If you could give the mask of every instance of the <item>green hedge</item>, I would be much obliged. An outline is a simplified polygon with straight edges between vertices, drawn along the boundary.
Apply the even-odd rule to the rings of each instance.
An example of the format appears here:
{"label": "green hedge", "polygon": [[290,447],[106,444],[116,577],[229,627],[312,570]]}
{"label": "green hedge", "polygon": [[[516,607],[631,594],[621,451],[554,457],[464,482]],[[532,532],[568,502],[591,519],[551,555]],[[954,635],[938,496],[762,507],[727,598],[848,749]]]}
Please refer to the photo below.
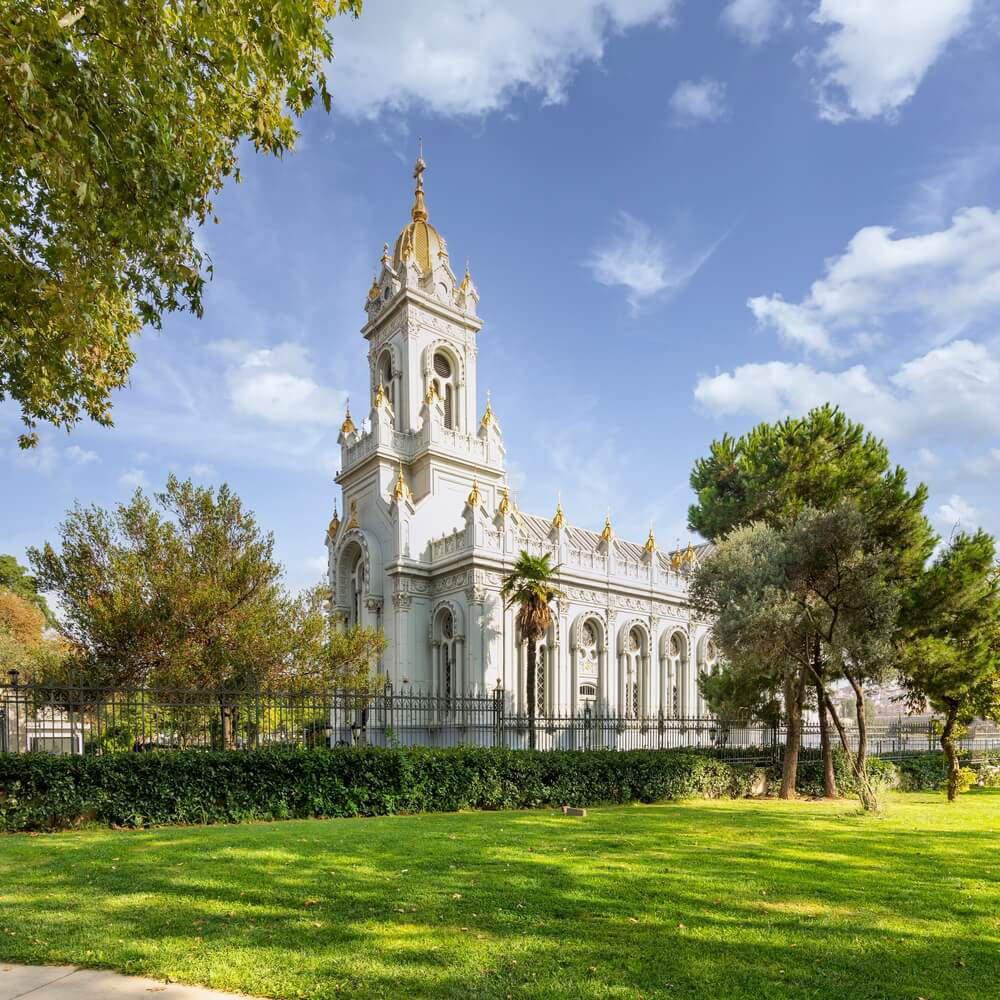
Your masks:
{"label": "green hedge", "polygon": [[90,756],[0,755],[0,829],[8,832],[65,828],[86,823],[119,826],[233,822],[306,817],[344,817],[402,813],[660,801],[688,797],[739,797],[749,793],[754,770],[685,751],[585,752],[532,752],[477,748],[370,748],[292,749],[229,752],[167,751]]}

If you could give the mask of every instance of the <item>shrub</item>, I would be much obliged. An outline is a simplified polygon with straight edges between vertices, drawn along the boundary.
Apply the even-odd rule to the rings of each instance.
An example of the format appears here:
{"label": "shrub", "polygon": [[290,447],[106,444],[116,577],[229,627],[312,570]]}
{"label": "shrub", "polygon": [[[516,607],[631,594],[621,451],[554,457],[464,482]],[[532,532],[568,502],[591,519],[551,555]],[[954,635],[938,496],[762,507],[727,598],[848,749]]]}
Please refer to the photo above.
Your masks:
{"label": "shrub", "polygon": [[165,751],[84,756],[0,755],[0,829],[11,831],[65,828],[87,822],[116,826],[231,822],[289,818],[363,816],[399,813],[662,801],[687,797],[723,798],[747,795],[755,772],[700,754],[677,751],[534,752],[472,747],[449,749],[351,747],[244,751]]}
{"label": "shrub", "polygon": [[[818,797],[824,796],[822,756],[818,750],[809,749],[800,752],[796,783],[797,794]],[[899,771],[893,762],[875,758],[868,758],[867,764],[869,776],[877,792],[902,786]],[[845,797],[857,794],[856,782],[847,756],[841,747],[834,747],[832,751],[835,777],[838,795]],[[772,770],[772,780],[780,783],[781,773],[780,761]]]}

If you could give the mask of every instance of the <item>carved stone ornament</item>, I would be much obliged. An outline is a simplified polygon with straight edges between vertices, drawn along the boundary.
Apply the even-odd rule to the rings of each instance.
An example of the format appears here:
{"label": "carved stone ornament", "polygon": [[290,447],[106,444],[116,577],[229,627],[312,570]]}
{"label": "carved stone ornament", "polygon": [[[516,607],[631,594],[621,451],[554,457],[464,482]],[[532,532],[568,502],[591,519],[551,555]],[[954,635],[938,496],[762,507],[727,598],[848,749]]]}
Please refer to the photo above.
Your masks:
{"label": "carved stone ornament", "polygon": [[393,604],[396,610],[406,610],[411,607],[413,598],[410,593],[397,592],[392,596]]}

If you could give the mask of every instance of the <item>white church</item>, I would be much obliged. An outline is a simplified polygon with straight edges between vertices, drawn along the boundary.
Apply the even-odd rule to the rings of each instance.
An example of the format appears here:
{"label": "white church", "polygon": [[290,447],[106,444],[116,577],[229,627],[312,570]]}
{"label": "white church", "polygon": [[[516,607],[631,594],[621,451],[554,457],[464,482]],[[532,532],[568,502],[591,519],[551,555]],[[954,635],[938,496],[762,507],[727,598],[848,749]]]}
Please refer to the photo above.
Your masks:
{"label": "white church", "polygon": [[[415,165],[416,191],[410,219],[397,237],[391,255],[386,243],[379,272],[365,298],[367,321],[360,331],[368,343],[371,413],[358,427],[348,411],[341,429],[342,466],[336,480],[343,492],[342,517],[335,512],[326,534],[329,579],[335,611],[347,621],[383,628],[388,644],[378,668],[397,693],[422,692],[447,701],[459,694],[487,694],[501,688],[507,713],[523,716],[532,697],[539,717],[597,715],[639,720],[704,715],[695,675],[713,666],[715,654],[707,623],[693,618],[687,599],[686,571],[700,559],[703,546],[668,552],[658,549],[652,530],[643,544],[617,538],[609,516],[600,532],[568,524],[559,503],[549,518],[518,511],[506,479],[503,434],[489,400],[481,412],[477,398],[478,292],[467,269],[460,281],[451,268],[446,241],[429,222],[423,187],[423,157]],[[539,647],[536,690],[526,691],[526,646],[517,633],[514,609],[505,608],[499,594],[502,580],[521,550],[550,554],[564,596],[554,608],[553,625]]]}

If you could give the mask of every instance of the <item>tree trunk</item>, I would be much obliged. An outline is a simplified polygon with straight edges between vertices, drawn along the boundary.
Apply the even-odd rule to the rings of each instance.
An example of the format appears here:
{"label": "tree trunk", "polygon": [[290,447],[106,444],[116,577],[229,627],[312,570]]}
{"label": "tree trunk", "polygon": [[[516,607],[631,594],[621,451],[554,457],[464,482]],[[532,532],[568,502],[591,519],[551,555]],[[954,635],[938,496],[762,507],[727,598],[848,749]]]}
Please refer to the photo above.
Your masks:
{"label": "tree trunk", "polygon": [[837,791],[833,760],[832,746],[829,729],[830,725],[825,701],[823,684],[817,680],[816,685],[823,773],[824,797],[829,798],[837,798]]}
{"label": "tree trunk", "polygon": [[950,706],[944,727],[941,732],[940,742],[947,758],[948,769],[947,782],[947,795],[949,803],[956,800],[958,793],[959,760],[957,751],[954,742],[954,732],[957,714],[957,709]]}
{"label": "tree trunk", "polygon": [[801,672],[793,675],[786,675],[784,686],[784,695],[787,730],[783,763],[782,781],[779,796],[783,799],[794,799],[795,795],[798,759],[801,742],[801,728],[802,708],[805,680],[805,674]]}
{"label": "tree trunk", "polygon": [[824,797],[829,798],[837,798],[837,792],[829,727],[829,720],[826,707],[825,686],[822,679],[823,675],[822,653],[819,633],[813,637],[813,647],[812,652],[814,681],[816,690],[823,772]]}
{"label": "tree trunk", "polygon": [[220,699],[221,735],[222,748],[229,751],[233,746],[233,710],[231,706],[227,705],[224,699]]}
{"label": "tree trunk", "polygon": [[526,680],[527,692],[527,697],[529,748],[533,750],[536,749],[536,733],[535,720],[536,698],[536,668],[537,644],[534,638],[529,637],[527,643],[527,676]]}
{"label": "tree trunk", "polygon": [[847,676],[855,694],[856,709],[858,728],[858,744],[857,751],[852,757],[852,766],[862,806],[867,811],[877,812],[880,808],[878,797],[867,770],[867,721],[863,689],[857,681]]}

